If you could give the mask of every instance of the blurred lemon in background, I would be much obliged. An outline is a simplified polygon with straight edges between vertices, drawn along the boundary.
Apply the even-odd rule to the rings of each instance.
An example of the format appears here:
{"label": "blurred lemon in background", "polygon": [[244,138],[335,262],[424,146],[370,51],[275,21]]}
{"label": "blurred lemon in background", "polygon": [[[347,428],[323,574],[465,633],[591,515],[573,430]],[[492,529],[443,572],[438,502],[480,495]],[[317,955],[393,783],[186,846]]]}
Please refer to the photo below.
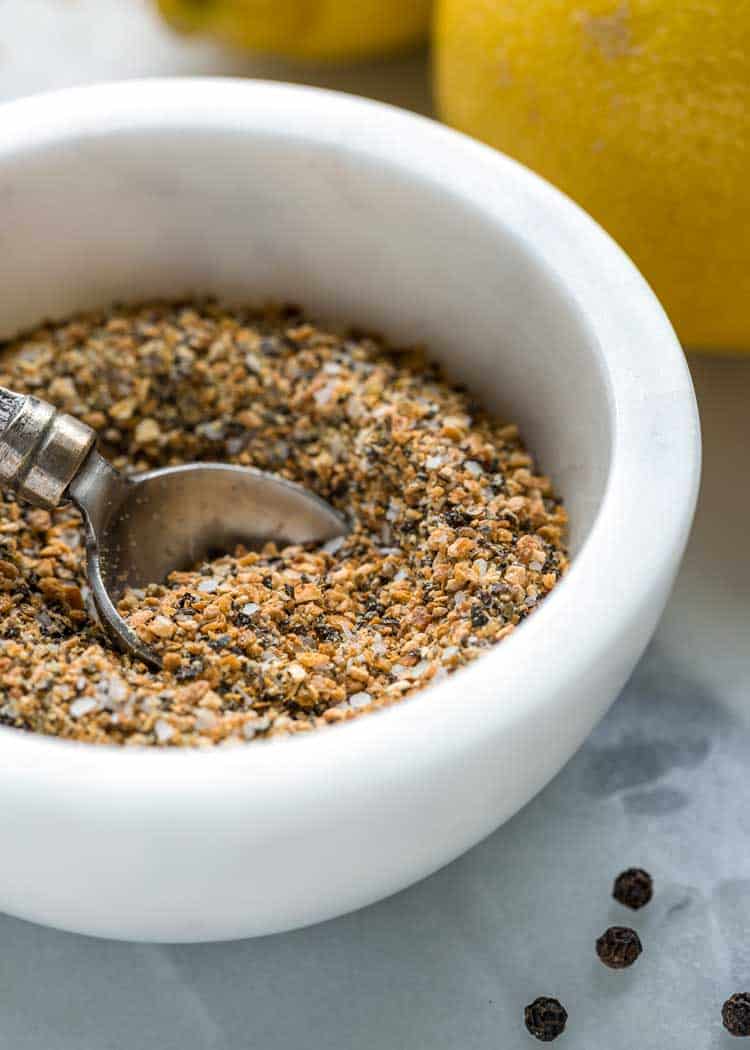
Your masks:
{"label": "blurred lemon in background", "polygon": [[595,216],[632,256],[660,296],[683,342],[690,347],[750,349],[750,2],[746,0],[472,0],[439,0],[435,27],[437,96],[441,116],[453,125],[511,154],[558,185]]}
{"label": "blurred lemon in background", "polygon": [[255,51],[308,60],[351,60],[389,52],[419,41],[427,34],[432,0],[157,0],[160,10],[174,26],[185,31],[212,33],[235,45]]}

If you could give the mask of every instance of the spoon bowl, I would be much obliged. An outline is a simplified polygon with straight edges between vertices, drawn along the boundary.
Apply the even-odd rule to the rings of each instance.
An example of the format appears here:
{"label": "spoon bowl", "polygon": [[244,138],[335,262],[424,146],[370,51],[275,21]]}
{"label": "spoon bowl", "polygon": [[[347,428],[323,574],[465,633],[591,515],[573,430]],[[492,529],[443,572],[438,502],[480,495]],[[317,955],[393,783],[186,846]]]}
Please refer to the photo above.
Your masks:
{"label": "spoon bowl", "polygon": [[272,540],[280,546],[326,542],[348,531],[345,521],[330,505],[301,486],[280,477],[251,468],[220,463],[199,463],[163,468],[127,478],[117,474],[101,456],[94,452],[70,487],[69,494],[83,512],[86,523],[88,556],[87,573],[99,619],[114,641],[152,666],[160,664],[157,656],[139,641],[115,608],[125,590],[164,581],[171,571],[191,568],[205,558],[234,551],[240,546],[256,551]]}

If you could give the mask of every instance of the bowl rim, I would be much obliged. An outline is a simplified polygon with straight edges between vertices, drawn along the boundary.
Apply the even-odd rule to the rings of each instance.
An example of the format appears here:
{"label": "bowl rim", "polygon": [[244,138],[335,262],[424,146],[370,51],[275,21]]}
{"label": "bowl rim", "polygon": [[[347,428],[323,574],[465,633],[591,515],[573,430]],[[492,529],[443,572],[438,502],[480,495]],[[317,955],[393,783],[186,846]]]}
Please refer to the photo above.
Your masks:
{"label": "bowl rim", "polygon": [[[298,793],[300,778],[311,784],[329,779],[331,769],[371,778],[400,760],[429,766],[442,755],[471,750],[478,737],[505,731],[543,713],[558,692],[616,647],[618,637],[642,617],[658,581],[671,576],[685,546],[697,496],[700,471],[700,423],[691,380],[681,346],[658,300],[629,258],[589,215],[546,181],[507,156],[437,122],[387,104],[318,88],[257,80],[193,77],[123,81],[64,89],[0,105],[0,167],[14,157],[79,137],[131,130],[228,131],[299,138],[347,150],[441,186],[510,231],[538,264],[552,274],[576,305],[593,336],[608,389],[612,448],[606,486],[596,518],[566,577],[513,637],[451,676],[390,707],[317,731],[272,739],[252,747],[191,749],[87,744],[0,726],[0,770],[32,772],[35,777],[128,788],[131,804],[149,805],[154,785],[181,798],[189,788],[222,792],[228,782],[272,783],[275,792]],[[565,646],[570,623],[585,616],[586,641]],[[498,681],[504,683],[510,700],[497,704]],[[555,657],[545,664],[536,656],[539,651]]]}

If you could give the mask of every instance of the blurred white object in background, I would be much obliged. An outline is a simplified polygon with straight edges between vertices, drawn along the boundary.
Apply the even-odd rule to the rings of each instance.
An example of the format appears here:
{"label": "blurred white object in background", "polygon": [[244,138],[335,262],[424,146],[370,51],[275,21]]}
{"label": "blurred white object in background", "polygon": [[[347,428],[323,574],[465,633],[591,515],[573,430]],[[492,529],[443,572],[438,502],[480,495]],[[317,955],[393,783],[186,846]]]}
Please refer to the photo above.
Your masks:
{"label": "blurred white object in background", "polygon": [[103,80],[172,75],[238,75],[300,82],[364,95],[422,112],[430,111],[430,94],[423,53],[350,67],[302,67],[267,58],[255,58],[224,48],[210,41],[179,36],[162,22],[151,0],[4,0],[0,5],[0,101],[47,90]]}

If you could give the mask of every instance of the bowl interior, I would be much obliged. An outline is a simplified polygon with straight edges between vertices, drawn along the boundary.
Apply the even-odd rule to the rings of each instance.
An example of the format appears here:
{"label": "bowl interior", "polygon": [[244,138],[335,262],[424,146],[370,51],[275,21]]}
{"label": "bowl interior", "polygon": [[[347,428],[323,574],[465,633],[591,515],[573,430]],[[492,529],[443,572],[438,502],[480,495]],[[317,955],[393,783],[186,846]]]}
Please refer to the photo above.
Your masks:
{"label": "bowl interior", "polygon": [[[202,294],[255,302],[270,299],[298,301],[318,318],[373,328],[398,341],[420,341],[493,412],[520,423],[544,470],[551,473],[570,510],[572,549],[579,549],[596,516],[607,478],[611,441],[609,395],[594,336],[558,278],[533,255],[534,215],[529,215],[526,239],[442,188],[438,178],[416,177],[397,157],[387,166],[352,147],[310,141],[298,134],[242,133],[229,129],[122,126],[105,132],[91,131],[8,156],[0,167],[3,251],[0,255],[0,337],[6,337],[43,319],[120,300]],[[499,184],[498,195],[513,193]]]}

